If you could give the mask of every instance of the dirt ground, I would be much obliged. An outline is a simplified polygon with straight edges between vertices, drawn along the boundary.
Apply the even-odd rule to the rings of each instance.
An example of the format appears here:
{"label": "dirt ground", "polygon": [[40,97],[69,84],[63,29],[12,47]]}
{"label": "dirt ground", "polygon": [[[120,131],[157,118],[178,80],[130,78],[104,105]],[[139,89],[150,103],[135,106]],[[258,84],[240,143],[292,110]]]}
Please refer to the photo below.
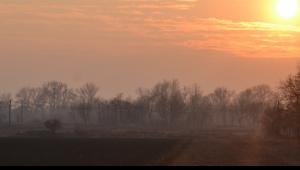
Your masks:
{"label": "dirt ground", "polygon": [[228,134],[215,134],[213,135],[201,135],[189,139],[177,146],[177,152],[175,149],[173,156],[166,163],[169,165],[182,165],[195,166],[199,165],[206,166],[216,165],[218,166],[223,165],[236,166],[234,165],[249,166],[255,166],[259,165],[266,166],[285,166],[300,165],[300,140],[286,139],[262,138],[262,137],[247,135],[243,136]]}
{"label": "dirt ground", "polygon": [[0,138],[0,165],[91,165],[115,165],[119,166],[124,165],[300,165],[300,144],[299,140],[287,139],[276,139],[257,137],[250,135],[219,132],[217,133],[205,133],[188,137],[147,139],[137,138],[124,139],[110,138],[41,138],[30,138],[18,137]]}
{"label": "dirt ground", "polygon": [[69,165],[80,166],[115,165],[119,166],[124,165],[153,165],[158,164],[162,160],[164,155],[176,145],[177,140],[161,139],[96,139],[70,138],[66,139],[50,138],[2,138],[0,141],[0,165],[34,165],[32,166],[39,165],[63,165],[61,166]]}

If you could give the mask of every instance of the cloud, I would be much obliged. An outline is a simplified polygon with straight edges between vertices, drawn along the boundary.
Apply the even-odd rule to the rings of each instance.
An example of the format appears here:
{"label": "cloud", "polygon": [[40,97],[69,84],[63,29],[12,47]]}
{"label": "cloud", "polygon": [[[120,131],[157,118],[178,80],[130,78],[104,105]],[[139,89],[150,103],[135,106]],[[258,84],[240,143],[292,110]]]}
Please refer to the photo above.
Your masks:
{"label": "cloud", "polygon": [[[118,37],[122,35],[137,37],[144,40],[136,43],[151,43],[156,45],[173,46],[181,46],[192,49],[220,51],[243,57],[300,57],[300,26],[284,25],[260,22],[240,22],[222,19],[223,18],[201,18],[201,15],[197,16],[193,16],[185,15],[191,8],[195,7],[197,0],[120,0],[116,1],[106,0],[101,1],[97,0],[79,1],[37,1],[31,0],[27,3],[20,3],[17,1],[8,1],[0,2],[0,17],[1,21],[2,35],[11,35],[13,30],[14,35],[27,34],[29,31],[36,30],[30,34],[37,34],[43,30],[43,34],[48,31],[55,31],[60,32],[64,31],[66,35],[73,34],[91,37],[96,37],[100,35],[108,35]],[[22,26],[23,30],[17,30],[18,26]],[[40,26],[44,29],[35,29]],[[98,39],[94,41],[102,41]]]}
{"label": "cloud", "polygon": [[185,38],[180,42],[178,42],[179,45],[183,45],[190,48],[216,50],[231,53],[237,56],[250,57],[300,57],[300,51],[299,47],[300,41],[300,27],[287,25],[282,25],[259,22],[235,22],[227,20],[213,19],[199,19],[201,20],[185,21],[187,24],[179,24],[173,27],[177,28],[176,35],[181,33],[190,35],[189,38]]}

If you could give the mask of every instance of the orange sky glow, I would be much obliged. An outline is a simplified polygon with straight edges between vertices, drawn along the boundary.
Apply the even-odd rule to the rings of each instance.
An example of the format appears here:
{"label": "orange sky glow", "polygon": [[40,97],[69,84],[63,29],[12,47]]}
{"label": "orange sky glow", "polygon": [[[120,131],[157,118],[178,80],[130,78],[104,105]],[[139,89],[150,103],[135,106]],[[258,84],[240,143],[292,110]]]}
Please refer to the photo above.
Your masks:
{"label": "orange sky glow", "polygon": [[283,78],[294,71],[300,56],[300,14],[298,10],[293,17],[287,19],[280,16],[277,10],[278,0],[142,0],[0,0],[0,75],[2,91],[12,91],[24,85],[34,85],[47,80],[61,80],[77,86],[87,81],[97,83],[103,90],[103,96],[110,96],[122,91],[132,94],[135,88],[142,86],[149,86],[162,79],[177,78],[188,84],[197,82],[206,90],[211,90],[217,86],[226,86],[237,89],[244,88],[255,84],[266,83],[274,85]]}

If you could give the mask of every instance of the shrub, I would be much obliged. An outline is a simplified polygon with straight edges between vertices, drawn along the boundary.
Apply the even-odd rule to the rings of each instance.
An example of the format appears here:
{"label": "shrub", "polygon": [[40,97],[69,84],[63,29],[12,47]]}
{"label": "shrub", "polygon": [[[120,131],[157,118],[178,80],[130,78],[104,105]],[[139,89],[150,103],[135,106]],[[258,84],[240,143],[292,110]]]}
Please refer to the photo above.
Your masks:
{"label": "shrub", "polygon": [[44,123],[45,127],[50,130],[52,134],[55,134],[58,130],[62,128],[62,124],[60,120],[56,119],[51,119],[53,120],[49,120]]}

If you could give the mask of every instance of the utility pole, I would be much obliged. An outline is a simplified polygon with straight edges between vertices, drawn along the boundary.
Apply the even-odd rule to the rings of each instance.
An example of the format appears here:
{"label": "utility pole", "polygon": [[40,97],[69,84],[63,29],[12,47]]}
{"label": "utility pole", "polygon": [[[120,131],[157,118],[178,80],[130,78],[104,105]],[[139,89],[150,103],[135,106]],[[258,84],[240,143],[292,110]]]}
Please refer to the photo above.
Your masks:
{"label": "utility pole", "polygon": [[11,119],[11,112],[12,108],[11,110],[12,104],[12,100],[9,100],[9,127],[11,127],[11,122],[12,124]]}
{"label": "utility pole", "polygon": [[21,113],[20,118],[21,116],[20,120],[23,125],[23,121],[24,107],[24,102],[22,100],[21,109]]}

